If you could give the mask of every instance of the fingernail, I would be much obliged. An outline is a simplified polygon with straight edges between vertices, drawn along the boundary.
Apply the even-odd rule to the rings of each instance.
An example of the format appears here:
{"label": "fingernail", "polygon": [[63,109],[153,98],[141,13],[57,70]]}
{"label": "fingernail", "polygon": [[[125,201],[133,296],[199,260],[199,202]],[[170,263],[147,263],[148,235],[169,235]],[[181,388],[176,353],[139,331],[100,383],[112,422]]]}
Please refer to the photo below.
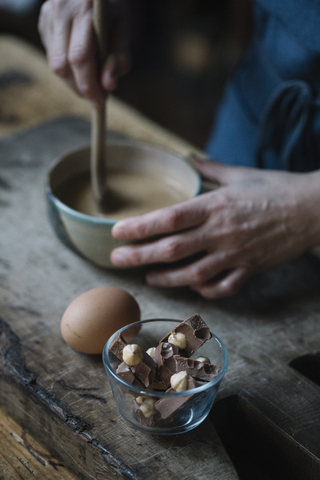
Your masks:
{"label": "fingernail", "polygon": [[199,155],[192,153],[189,155],[189,159],[192,161],[200,163],[203,163],[209,160],[210,157],[208,156],[204,156],[204,154],[201,158]]}
{"label": "fingernail", "polygon": [[91,102],[90,100],[91,107],[98,110],[102,109],[103,105],[104,105],[104,101],[100,101],[92,100]]}
{"label": "fingernail", "polygon": [[113,73],[114,74],[110,74],[110,72],[105,72],[104,76],[103,74],[102,82],[103,86],[106,90],[111,91],[115,90],[115,89],[117,85],[117,76]]}
{"label": "fingernail", "polygon": [[121,266],[126,264],[126,260],[124,255],[123,254],[120,250],[114,250],[111,255],[111,261],[116,265]]}
{"label": "fingernail", "polygon": [[148,273],[147,277],[146,275],[146,280],[149,285],[152,286],[157,286],[157,275],[152,273]]}
{"label": "fingernail", "polygon": [[113,226],[112,231],[112,235],[118,239],[125,239],[126,237],[126,233],[125,228],[124,228],[122,223],[120,222],[119,222]]}

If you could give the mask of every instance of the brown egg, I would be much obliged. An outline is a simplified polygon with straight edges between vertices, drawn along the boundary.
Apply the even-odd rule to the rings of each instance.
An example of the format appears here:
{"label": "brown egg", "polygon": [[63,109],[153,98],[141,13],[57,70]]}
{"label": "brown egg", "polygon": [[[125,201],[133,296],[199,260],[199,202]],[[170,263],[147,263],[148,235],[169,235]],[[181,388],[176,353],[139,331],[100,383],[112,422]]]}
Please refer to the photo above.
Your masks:
{"label": "brown egg", "polygon": [[63,338],[72,348],[83,353],[94,354],[101,354],[106,343],[109,337],[119,329],[129,324],[140,320],[140,309],[138,303],[131,294],[120,288],[112,286],[102,286],[88,291],[82,294],[73,301],[67,308],[62,316],[61,325],[61,333]]}

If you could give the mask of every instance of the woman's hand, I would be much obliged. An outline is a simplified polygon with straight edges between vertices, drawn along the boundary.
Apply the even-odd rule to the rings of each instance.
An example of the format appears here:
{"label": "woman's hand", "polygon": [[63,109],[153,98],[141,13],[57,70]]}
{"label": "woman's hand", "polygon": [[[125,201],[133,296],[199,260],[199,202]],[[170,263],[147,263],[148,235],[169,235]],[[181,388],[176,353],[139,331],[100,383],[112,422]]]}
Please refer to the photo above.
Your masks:
{"label": "woman's hand", "polygon": [[92,18],[93,0],[46,0],[41,9],[38,28],[47,54],[49,64],[52,70],[66,81],[71,88],[80,96],[89,100],[93,106],[99,108],[103,106],[105,99],[105,90],[113,90],[116,86],[119,77],[127,72],[129,68],[128,41],[128,30],[125,0],[117,0],[110,2],[108,10],[108,48],[109,54],[103,66],[100,74],[98,74],[97,53],[96,44],[92,24]]}
{"label": "woman's hand", "polygon": [[[145,243],[125,246],[115,249],[111,255],[111,261],[118,266],[134,266],[158,263],[169,264],[164,268],[152,268],[145,279],[152,286],[168,287],[189,286],[207,298],[217,298],[233,295],[253,275],[297,256],[320,241],[320,213],[318,209],[320,193],[319,184],[319,172],[302,174],[274,171],[264,171],[243,167],[231,167],[222,165],[216,162],[194,160],[195,166],[203,176],[221,185],[218,189],[177,205],[118,222],[112,231],[114,238],[127,240],[146,239]],[[176,265],[174,263],[189,256],[191,261]],[[148,237],[160,235],[159,239],[148,242]]]}

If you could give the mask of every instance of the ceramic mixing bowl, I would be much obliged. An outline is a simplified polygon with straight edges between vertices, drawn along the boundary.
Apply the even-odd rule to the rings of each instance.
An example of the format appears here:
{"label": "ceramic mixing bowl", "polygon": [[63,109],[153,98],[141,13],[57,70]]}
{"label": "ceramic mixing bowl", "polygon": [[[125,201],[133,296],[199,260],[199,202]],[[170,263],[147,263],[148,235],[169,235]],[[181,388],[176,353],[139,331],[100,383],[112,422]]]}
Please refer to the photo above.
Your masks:
{"label": "ceramic mixing bowl", "polygon": [[[46,194],[50,222],[59,239],[70,249],[94,263],[102,267],[115,268],[110,261],[110,254],[113,249],[125,243],[114,239],[111,234],[111,229],[118,219],[112,219],[85,214],[72,208],[59,199],[56,193],[61,185],[79,175],[90,171],[90,147],[88,146],[65,154],[54,162],[49,171]],[[111,170],[115,168],[137,172],[149,172],[160,176],[171,185],[177,185],[185,191],[186,199],[194,197],[200,192],[201,186],[200,176],[183,157],[171,151],[154,146],[137,142],[117,141],[108,141],[107,150],[108,168]]]}
{"label": "ceramic mixing bowl", "polygon": [[[158,345],[160,339],[177,326],[182,321],[167,319],[152,319],[140,321],[122,328],[109,339],[103,351],[103,361],[109,380],[117,407],[122,416],[134,427],[147,433],[159,435],[170,435],[184,433],[198,426],[208,415],[212,406],[223,378],[228,368],[228,354],[224,345],[218,337],[212,334],[212,338],[206,341],[196,352],[193,357],[203,356],[209,358],[212,364],[220,367],[219,373],[213,380],[206,382],[200,382],[200,385],[193,389],[180,392],[169,392],[142,388],[126,381],[116,373],[120,360],[109,350],[116,336],[120,333],[125,340],[132,344],[137,344],[146,351],[151,347]],[[137,400],[140,398],[144,401],[155,403],[155,410],[150,417],[145,418],[139,407]],[[159,415],[158,408],[159,403],[163,412],[164,403],[166,407],[166,414]],[[139,332],[132,338],[132,331]]]}

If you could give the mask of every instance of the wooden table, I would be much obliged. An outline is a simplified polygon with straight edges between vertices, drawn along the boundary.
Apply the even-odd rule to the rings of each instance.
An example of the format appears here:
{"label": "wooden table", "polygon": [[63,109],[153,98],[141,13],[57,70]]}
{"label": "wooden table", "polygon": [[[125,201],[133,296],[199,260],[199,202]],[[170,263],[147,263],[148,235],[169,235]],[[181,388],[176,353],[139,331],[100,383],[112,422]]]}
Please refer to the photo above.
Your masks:
{"label": "wooden table", "polygon": [[[181,479],[192,480],[273,479],[314,480],[320,478],[320,408],[319,371],[320,263],[314,255],[307,255],[256,278],[231,300],[207,301],[185,289],[153,289],[145,284],[141,271],[105,271],[90,264],[65,248],[54,235],[47,220],[43,191],[48,165],[58,155],[68,149],[88,142],[90,133],[90,111],[86,103],[78,99],[49,71],[41,54],[13,38],[1,38],[0,43],[0,144],[0,306],[0,405],[24,431],[31,435],[57,459],[54,470],[40,473],[37,478],[69,478],[60,463],[79,479]],[[101,359],[76,353],[63,342],[59,328],[61,316],[68,304],[80,293],[103,284],[121,286],[134,295],[141,307],[142,318],[169,317],[184,319],[197,311],[224,342],[230,354],[230,366],[211,414],[202,425],[187,434],[170,437],[153,437],[134,430],[120,416],[116,410]],[[184,154],[190,153],[195,148],[149,121],[113,97],[109,101],[108,126],[111,131],[162,145]]]}

